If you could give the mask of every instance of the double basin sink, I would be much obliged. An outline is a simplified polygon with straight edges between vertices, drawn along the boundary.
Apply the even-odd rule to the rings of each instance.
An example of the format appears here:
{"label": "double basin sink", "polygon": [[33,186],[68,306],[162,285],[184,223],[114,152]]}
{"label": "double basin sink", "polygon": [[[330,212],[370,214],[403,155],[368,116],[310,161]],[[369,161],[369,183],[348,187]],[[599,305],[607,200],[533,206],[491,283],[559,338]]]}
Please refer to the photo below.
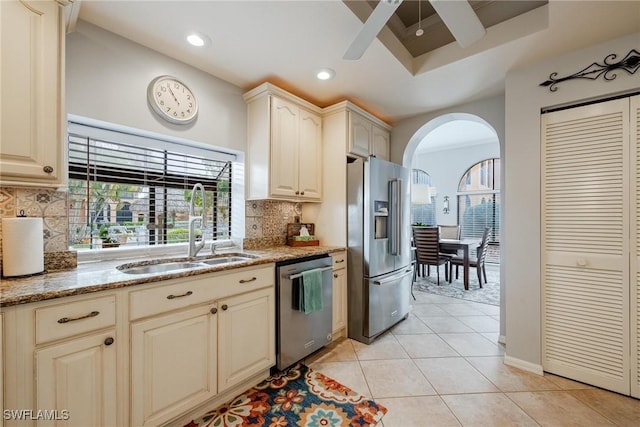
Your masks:
{"label": "double basin sink", "polygon": [[210,256],[212,257],[194,259],[190,258],[165,260],[147,261],[123,264],[117,267],[118,270],[127,274],[142,274],[165,273],[175,272],[181,270],[189,270],[227,264],[237,263],[252,260],[258,258],[258,256],[244,253],[229,253],[229,254]]}

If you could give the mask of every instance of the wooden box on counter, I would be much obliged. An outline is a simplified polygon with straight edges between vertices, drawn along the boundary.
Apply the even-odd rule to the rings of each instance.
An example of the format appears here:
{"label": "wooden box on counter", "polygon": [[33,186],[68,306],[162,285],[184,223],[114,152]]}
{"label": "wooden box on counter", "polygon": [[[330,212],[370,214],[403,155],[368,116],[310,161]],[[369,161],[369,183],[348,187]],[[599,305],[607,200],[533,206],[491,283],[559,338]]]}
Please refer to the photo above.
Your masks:
{"label": "wooden box on counter", "polygon": [[[314,228],[315,228],[313,223],[288,223],[287,226],[287,245],[295,247],[306,246],[319,246],[319,240],[315,239],[314,232]],[[296,236],[300,236],[300,229],[305,225],[312,239],[308,240],[296,240]]]}

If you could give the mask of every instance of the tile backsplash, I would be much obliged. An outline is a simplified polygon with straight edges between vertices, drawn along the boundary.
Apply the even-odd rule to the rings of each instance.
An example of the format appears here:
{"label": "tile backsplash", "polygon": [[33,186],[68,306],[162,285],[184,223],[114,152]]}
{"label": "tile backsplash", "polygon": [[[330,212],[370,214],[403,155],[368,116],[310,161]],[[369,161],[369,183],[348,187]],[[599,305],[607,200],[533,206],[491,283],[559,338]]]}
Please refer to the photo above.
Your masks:
{"label": "tile backsplash", "polygon": [[[27,217],[43,217],[43,234],[45,261],[45,267],[48,271],[74,268],[78,265],[75,251],[69,251],[68,200],[68,193],[49,189],[44,189],[0,187],[0,217],[16,217],[22,210]],[[301,204],[292,202],[265,200],[258,200],[245,202],[245,238],[242,246],[247,249],[256,249],[278,245],[285,245],[287,224],[295,221],[301,214]],[[1,263],[2,231],[0,223],[0,261]]]}
{"label": "tile backsplash", "polygon": [[[68,250],[68,221],[67,217],[68,207],[68,193],[49,189],[16,188],[10,187],[0,187],[0,217],[14,217],[19,214],[23,214],[29,217],[43,217],[43,238],[45,261],[45,269],[50,271],[62,269],[73,268],[77,265],[75,252]],[[2,235],[0,222],[0,249],[2,246]],[[2,256],[0,250],[0,261]]]}
{"label": "tile backsplash", "polygon": [[265,200],[255,200],[245,202],[245,238],[243,244],[244,249],[255,249],[278,245],[284,245],[286,241],[287,224],[295,222],[295,218],[301,216],[301,204],[292,202]]}

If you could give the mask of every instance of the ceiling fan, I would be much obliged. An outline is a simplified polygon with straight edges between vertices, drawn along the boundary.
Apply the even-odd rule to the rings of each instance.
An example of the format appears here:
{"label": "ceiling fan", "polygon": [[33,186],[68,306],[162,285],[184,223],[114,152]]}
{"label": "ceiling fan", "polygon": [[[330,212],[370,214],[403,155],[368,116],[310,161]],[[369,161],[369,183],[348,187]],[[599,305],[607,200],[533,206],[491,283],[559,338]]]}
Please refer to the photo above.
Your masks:
{"label": "ceiling fan", "polygon": [[[432,6],[455,38],[462,48],[469,46],[482,38],[486,31],[473,9],[467,0],[429,0]],[[378,4],[365,22],[363,27],[342,58],[350,61],[360,59],[366,50],[402,2],[402,0],[380,0]]]}

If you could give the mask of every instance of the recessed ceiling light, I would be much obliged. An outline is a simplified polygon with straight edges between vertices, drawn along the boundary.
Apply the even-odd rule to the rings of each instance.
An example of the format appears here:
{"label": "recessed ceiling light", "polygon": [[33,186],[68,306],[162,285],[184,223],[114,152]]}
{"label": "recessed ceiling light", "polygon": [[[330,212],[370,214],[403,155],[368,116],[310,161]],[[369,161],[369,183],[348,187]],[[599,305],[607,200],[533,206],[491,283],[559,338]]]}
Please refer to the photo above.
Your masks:
{"label": "recessed ceiling light", "polygon": [[316,75],[317,78],[321,80],[327,80],[332,79],[335,75],[335,71],[329,68],[326,68],[319,70]]}
{"label": "recessed ceiling light", "polygon": [[193,32],[194,33],[190,33],[187,37],[187,41],[192,45],[197,47],[201,47],[209,44],[210,43],[210,39],[206,36],[202,34]]}

